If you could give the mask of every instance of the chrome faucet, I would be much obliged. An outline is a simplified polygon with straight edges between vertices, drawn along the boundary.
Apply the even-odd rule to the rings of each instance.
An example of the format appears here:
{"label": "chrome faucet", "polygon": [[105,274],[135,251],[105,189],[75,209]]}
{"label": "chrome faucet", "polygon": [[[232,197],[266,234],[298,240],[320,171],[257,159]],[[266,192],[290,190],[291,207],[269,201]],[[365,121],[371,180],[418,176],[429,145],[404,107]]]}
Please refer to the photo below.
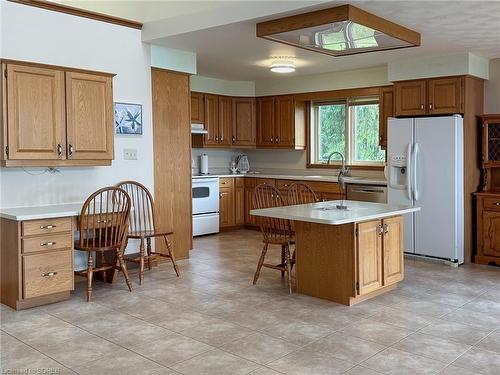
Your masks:
{"label": "chrome faucet", "polygon": [[[338,174],[338,181],[339,187],[341,191],[342,197],[345,193],[345,182],[344,177],[349,175],[349,169],[345,164],[345,159],[343,154],[339,152],[335,151],[329,155],[328,159],[327,164],[331,164],[331,158],[335,155],[339,155],[341,158],[341,167]],[[343,210],[347,209],[347,207],[344,203],[344,199],[341,199],[340,204],[336,206],[338,210],[339,209],[343,209]]]}

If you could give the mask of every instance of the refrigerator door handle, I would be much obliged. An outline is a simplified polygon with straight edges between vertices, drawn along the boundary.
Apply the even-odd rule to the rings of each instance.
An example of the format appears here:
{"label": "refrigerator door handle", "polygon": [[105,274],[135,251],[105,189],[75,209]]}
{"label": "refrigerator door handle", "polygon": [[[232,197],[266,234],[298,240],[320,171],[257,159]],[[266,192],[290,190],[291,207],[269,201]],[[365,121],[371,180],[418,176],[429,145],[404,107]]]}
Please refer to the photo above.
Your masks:
{"label": "refrigerator door handle", "polygon": [[408,199],[412,201],[412,192],[411,173],[412,147],[412,143],[409,143],[407,147],[407,159],[406,184]]}
{"label": "refrigerator door handle", "polygon": [[413,181],[413,196],[415,201],[418,201],[419,197],[417,170],[418,168],[417,163],[419,151],[419,147],[418,143],[415,143],[413,149],[412,167]]}

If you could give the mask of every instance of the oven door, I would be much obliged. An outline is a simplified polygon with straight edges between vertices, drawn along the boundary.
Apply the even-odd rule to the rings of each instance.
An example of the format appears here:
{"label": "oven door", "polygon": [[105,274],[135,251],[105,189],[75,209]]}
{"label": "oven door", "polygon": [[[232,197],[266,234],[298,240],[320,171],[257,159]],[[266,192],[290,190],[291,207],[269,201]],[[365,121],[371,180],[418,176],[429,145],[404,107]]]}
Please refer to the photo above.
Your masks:
{"label": "oven door", "polygon": [[193,215],[213,213],[219,212],[219,179],[218,178],[196,178],[192,180],[192,205]]}

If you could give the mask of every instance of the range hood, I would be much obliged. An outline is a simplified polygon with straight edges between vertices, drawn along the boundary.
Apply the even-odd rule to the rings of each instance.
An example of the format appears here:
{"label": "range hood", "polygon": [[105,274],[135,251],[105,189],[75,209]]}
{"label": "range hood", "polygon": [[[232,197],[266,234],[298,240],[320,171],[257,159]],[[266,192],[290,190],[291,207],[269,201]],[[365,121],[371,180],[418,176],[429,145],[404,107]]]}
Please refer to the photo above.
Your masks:
{"label": "range hood", "polygon": [[208,134],[208,131],[204,128],[204,124],[200,124],[194,123],[196,124],[191,124],[191,134]]}

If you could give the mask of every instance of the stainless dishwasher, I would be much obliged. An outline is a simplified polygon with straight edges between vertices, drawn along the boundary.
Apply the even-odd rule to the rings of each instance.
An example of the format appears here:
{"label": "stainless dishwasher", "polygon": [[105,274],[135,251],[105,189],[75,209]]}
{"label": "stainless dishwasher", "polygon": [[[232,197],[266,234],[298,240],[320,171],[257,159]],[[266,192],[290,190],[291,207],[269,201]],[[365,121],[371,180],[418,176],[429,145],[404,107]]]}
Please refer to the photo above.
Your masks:
{"label": "stainless dishwasher", "polygon": [[387,187],[385,186],[376,185],[354,184],[347,184],[347,199],[350,200],[371,202],[382,203],[387,203]]}

